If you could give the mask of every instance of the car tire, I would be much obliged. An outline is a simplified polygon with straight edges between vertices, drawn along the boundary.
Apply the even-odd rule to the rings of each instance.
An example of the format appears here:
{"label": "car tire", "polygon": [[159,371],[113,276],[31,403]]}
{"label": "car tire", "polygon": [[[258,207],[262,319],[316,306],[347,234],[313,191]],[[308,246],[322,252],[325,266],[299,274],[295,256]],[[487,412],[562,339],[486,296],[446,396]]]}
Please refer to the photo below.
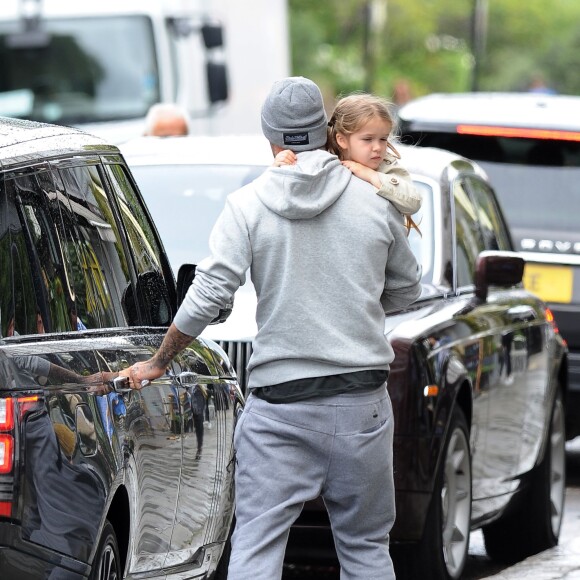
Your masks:
{"label": "car tire", "polygon": [[228,576],[228,570],[231,553],[231,543],[229,539],[225,543],[222,553],[221,557],[215,572],[212,578],[214,580],[227,580]]}
{"label": "car tire", "polygon": [[416,546],[405,546],[401,552],[395,548],[393,556],[397,578],[432,580],[456,580],[460,578],[466,563],[468,554],[471,512],[472,485],[471,461],[468,428],[464,413],[457,407],[452,414],[443,450],[443,454],[437,474],[434,489],[422,539]]}
{"label": "car tire", "polygon": [[228,580],[228,571],[231,554],[231,539],[235,525],[235,517],[232,523],[228,537],[224,545],[220,559],[217,567],[211,579],[212,580]]}
{"label": "car tire", "polygon": [[90,576],[90,580],[121,580],[122,576],[121,567],[121,563],[117,539],[113,526],[107,519],[106,521],[101,536],[98,548],[93,563]]}
{"label": "car tire", "polygon": [[488,556],[494,560],[506,564],[512,564],[534,554],[553,547],[558,543],[565,501],[565,412],[560,389],[558,388],[552,408],[548,438],[544,457],[541,462],[534,470],[531,482],[523,497],[518,499],[518,508],[483,528],[484,541]]}

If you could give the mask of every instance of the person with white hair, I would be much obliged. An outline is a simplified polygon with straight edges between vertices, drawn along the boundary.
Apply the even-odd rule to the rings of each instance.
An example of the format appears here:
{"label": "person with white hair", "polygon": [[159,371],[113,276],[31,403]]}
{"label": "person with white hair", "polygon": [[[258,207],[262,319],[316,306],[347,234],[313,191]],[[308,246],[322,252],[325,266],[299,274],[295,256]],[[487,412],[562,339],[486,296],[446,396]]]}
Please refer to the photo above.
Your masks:
{"label": "person with white hair", "polygon": [[190,128],[190,118],[186,109],[178,104],[172,103],[156,103],[150,107],[145,120],[145,125],[144,136],[151,136],[164,137],[175,136],[184,136],[189,134]]}

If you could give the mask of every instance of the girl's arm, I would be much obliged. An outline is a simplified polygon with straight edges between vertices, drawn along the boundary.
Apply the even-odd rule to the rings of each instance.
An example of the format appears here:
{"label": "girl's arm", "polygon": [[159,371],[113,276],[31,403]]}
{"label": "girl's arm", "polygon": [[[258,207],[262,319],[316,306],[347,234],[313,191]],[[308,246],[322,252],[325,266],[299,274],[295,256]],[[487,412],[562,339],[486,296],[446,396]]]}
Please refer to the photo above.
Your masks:
{"label": "girl's arm", "polygon": [[349,160],[341,161],[342,165],[349,169],[355,176],[369,183],[378,189],[382,188],[382,183],[380,179],[378,171],[364,165],[355,161]]}
{"label": "girl's arm", "polygon": [[348,160],[342,161],[343,165],[349,169],[354,175],[366,181],[378,189],[377,194],[391,201],[398,211],[406,215],[411,215],[418,211],[423,203],[421,195],[413,183],[409,173],[403,166],[398,163],[396,158],[390,156],[381,163],[377,171],[359,163]]}
{"label": "girl's arm", "polygon": [[389,157],[380,165],[377,173],[381,184],[377,194],[391,201],[396,208],[402,213],[406,215],[412,215],[420,209],[422,204],[422,197],[419,191],[414,184],[408,171],[393,157]]}

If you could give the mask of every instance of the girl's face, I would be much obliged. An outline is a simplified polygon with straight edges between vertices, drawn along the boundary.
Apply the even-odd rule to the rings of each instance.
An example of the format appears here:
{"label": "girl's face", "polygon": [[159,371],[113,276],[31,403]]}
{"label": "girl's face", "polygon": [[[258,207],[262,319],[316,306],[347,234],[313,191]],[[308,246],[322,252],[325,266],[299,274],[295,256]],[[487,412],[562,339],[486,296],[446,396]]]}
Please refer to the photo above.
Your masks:
{"label": "girl's face", "polygon": [[336,134],[337,142],[342,151],[342,160],[351,160],[376,170],[386,155],[388,138],[392,127],[388,122],[378,117],[374,117],[363,125],[355,132],[349,135],[338,133]]}

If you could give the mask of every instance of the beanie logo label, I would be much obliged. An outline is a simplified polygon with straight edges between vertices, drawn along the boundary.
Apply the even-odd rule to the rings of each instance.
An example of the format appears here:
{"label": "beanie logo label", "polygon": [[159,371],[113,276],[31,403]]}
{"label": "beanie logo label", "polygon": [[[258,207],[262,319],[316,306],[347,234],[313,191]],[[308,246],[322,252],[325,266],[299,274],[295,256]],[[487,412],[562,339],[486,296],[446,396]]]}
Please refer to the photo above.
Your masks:
{"label": "beanie logo label", "polygon": [[302,132],[300,133],[283,133],[283,139],[284,145],[292,146],[305,145],[309,145],[309,136],[308,132]]}

